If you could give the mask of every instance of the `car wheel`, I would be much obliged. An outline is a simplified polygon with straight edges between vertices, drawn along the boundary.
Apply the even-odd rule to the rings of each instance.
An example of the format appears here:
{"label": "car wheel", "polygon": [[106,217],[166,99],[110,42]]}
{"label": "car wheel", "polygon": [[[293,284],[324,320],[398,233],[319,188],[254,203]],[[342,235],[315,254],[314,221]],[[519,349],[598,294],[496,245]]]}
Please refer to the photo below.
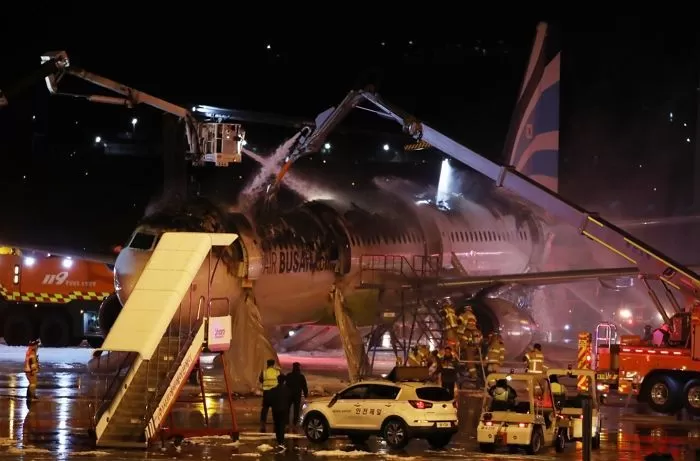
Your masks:
{"label": "car wheel", "polygon": [[431,448],[436,449],[442,449],[450,443],[452,436],[451,434],[443,434],[439,435],[436,435],[428,437],[427,440]]}
{"label": "car wheel", "polygon": [[526,448],[528,454],[533,455],[537,454],[541,450],[544,440],[544,439],[541,427],[536,427],[532,432],[530,444]]}
{"label": "car wheel", "polygon": [[305,418],[303,425],[304,432],[308,440],[314,443],[324,443],[329,437],[329,426],[325,417],[318,413],[312,413]]}
{"label": "car wheel", "polygon": [[396,449],[400,449],[405,447],[409,440],[406,424],[401,419],[389,419],[384,425],[382,432],[382,436],[390,447]]}
{"label": "car wheel", "polygon": [[559,453],[563,452],[566,448],[566,435],[565,430],[562,429],[558,431],[555,441],[555,451]]}
{"label": "car wheel", "polygon": [[366,443],[369,438],[369,435],[363,434],[358,434],[354,435],[348,436],[352,444],[357,445],[361,445]]}
{"label": "car wheel", "polygon": [[495,445],[491,443],[480,443],[479,446],[481,452],[486,453],[493,453],[495,450]]}

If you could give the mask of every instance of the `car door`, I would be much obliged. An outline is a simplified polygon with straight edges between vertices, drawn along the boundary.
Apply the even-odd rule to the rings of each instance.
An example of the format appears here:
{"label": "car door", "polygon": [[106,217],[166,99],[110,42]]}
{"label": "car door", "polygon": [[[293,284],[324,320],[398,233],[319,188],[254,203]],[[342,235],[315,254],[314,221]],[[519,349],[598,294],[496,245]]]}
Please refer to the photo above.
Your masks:
{"label": "car door", "polygon": [[369,430],[379,430],[387,415],[395,411],[396,402],[396,398],[400,391],[400,387],[393,385],[373,384],[369,386],[369,391],[366,399],[361,407],[360,413],[358,414],[361,418],[360,424],[365,428]]}
{"label": "car door", "polygon": [[356,428],[360,425],[362,417],[362,408],[368,394],[369,386],[365,384],[359,384],[350,387],[339,393],[336,400],[331,407],[330,410],[332,417],[331,426],[335,428]]}

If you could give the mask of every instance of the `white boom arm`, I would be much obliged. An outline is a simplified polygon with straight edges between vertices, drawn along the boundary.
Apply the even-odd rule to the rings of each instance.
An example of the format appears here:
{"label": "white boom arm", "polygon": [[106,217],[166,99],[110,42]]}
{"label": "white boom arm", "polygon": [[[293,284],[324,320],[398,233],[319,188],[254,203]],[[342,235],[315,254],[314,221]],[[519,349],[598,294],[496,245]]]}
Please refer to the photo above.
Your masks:
{"label": "white boom arm", "polygon": [[453,158],[492,179],[498,187],[502,187],[528,200],[564,222],[578,228],[580,233],[621,256],[638,268],[640,276],[657,278],[695,300],[700,300],[700,278],[697,274],[596,215],[573,204],[509,166],[502,166],[481,156],[384,101],[376,93],[361,90],[350,92],[339,105],[324,112],[317,119],[316,129],[306,136],[302,137],[289,156],[270,191],[274,194],[285,173],[294,161],[303,156],[318,151],[330,132],[354,108],[364,100],[376,107],[372,112],[401,124],[405,132],[417,140],[426,142]]}
{"label": "white boom arm", "polygon": [[[48,89],[53,94],[70,96],[85,99],[92,102],[121,105],[128,107],[133,107],[139,104],[145,104],[165,112],[176,116],[184,121],[188,144],[188,153],[193,164],[198,165],[208,162],[221,166],[227,166],[231,163],[241,161],[241,153],[245,132],[240,124],[234,123],[222,123],[226,116],[218,116],[215,121],[204,122],[197,120],[189,110],[156,97],[82,69],[71,67],[67,54],[63,51],[45,53],[41,58],[43,64],[50,62],[60,62],[59,72],[51,73],[45,78]],[[99,95],[89,95],[65,93],[59,92],[58,87],[59,82],[65,74],[69,74],[121,95],[122,97]]]}

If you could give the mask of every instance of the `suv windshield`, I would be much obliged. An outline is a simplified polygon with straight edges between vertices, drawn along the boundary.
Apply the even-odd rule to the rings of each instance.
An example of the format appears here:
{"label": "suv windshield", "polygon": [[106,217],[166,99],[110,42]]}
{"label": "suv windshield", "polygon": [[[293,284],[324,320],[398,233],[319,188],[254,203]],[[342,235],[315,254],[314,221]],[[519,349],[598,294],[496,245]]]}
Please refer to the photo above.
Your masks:
{"label": "suv windshield", "polygon": [[441,387],[424,387],[416,389],[416,393],[417,397],[423,400],[432,401],[442,402],[447,401],[451,401],[452,398],[447,390]]}

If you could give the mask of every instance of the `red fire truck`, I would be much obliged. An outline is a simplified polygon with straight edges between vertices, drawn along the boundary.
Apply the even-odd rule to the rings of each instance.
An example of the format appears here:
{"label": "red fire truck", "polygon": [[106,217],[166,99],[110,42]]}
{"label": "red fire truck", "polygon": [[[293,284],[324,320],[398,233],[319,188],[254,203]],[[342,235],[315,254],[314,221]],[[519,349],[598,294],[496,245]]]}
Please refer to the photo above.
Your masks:
{"label": "red fire truck", "polygon": [[99,348],[103,339],[96,319],[102,300],[114,291],[113,270],[107,264],[53,255],[24,252],[18,248],[0,247],[0,330],[7,344],[13,346],[27,345],[31,340],[39,338],[44,346],[53,347],[76,346],[86,339],[91,346]]}

